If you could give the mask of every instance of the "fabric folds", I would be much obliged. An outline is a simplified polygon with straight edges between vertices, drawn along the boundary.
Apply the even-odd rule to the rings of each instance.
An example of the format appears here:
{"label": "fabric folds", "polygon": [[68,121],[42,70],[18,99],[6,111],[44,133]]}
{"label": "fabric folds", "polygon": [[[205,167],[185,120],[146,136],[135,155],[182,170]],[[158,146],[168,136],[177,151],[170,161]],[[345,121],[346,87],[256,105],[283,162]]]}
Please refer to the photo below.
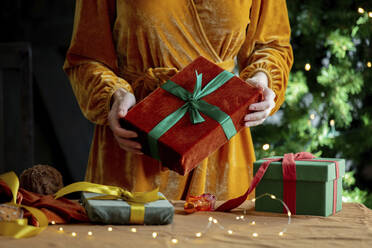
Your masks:
{"label": "fabric folds", "polygon": [[111,98],[116,89],[122,88],[135,94],[137,101],[141,100],[177,72],[183,68],[196,58],[202,56],[219,65],[225,70],[232,71],[234,67],[233,62],[236,56],[241,78],[245,80],[260,70],[268,74],[271,88],[276,92],[276,105],[272,113],[278,110],[283,101],[289,72],[293,59],[291,47],[289,42],[290,30],[285,0],[209,0],[203,1],[183,0],[141,1],[111,0],[76,0],[74,28],[70,47],[67,53],[64,69],[69,77],[74,93],[84,115],[96,125],[89,158],[87,165],[86,180],[97,183],[115,185],[135,191],[148,191],[158,186],[168,199],[179,199],[189,194],[197,195],[206,192],[214,193],[220,200],[241,195],[252,179],[252,164],[255,159],[250,131],[247,127],[199,165],[192,174],[181,176],[162,167],[160,163],[148,157],[136,155],[120,149],[107,122]]}

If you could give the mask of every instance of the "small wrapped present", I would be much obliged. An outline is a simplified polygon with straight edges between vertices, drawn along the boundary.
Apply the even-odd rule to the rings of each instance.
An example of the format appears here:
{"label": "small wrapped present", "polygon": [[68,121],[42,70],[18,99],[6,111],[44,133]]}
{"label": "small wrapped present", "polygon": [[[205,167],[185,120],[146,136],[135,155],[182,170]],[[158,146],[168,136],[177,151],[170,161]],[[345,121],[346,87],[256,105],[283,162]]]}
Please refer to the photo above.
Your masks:
{"label": "small wrapped present", "polygon": [[142,144],[142,151],[146,154],[161,161],[163,165],[183,175],[193,169],[199,163],[219,148],[244,127],[243,117],[249,112],[249,105],[262,99],[262,90],[244,81],[214,64],[203,57],[199,57],[131,109],[121,123],[124,128],[137,132],[139,136],[137,140]]}
{"label": "small wrapped present", "polygon": [[92,198],[103,196],[102,194],[83,192],[82,195],[82,201],[89,217],[90,221],[98,223],[109,224],[123,224],[127,225],[132,224],[159,225],[163,225],[172,223],[174,214],[174,208],[172,204],[159,192],[160,197],[165,198],[153,202],[142,204],[129,203],[121,199],[111,200],[101,200],[89,199]]}
{"label": "small wrapped present", "polygon": [[[296,154],[287,154],[283,157],[272,157],[265,159],[259,160],[254,163],[254,174],[266,167],[267,169],[256,189],[256,197],[266,193],[272,194],[281,199],[286,203],[292,214],[308,215],[327,216],[334,214],[342,209],[342,178],[345,173],[345,160],[333,158],[316,158],[308,153],[300,153]],[[279,212],[287,212],[281,203],[267,198],[263,198],[255,202],[256,211]]]}
{"label": "small wrapped present", "polygon": [[214,195],[207,193],[203,193],[205,194],[195,196],[191,195],[188,196],[184,205],[184,211],[187,213],[193,213],[199,211],[214,211],[215,207],[216,198]]}
{"label": "small wrapped present", "polygon": [[172,222],[174,213],[174,208],[166,198],[158,190],[158,188],[148,192],[130,192],[120,187],[98,184],[87,182],[77,182],[61,188],[54,196],[58,198],[71,193],[82,191],[82,201],[89,217],[90,221],[99,223],[110,224],[140,224],[155,225],[168,224]]}

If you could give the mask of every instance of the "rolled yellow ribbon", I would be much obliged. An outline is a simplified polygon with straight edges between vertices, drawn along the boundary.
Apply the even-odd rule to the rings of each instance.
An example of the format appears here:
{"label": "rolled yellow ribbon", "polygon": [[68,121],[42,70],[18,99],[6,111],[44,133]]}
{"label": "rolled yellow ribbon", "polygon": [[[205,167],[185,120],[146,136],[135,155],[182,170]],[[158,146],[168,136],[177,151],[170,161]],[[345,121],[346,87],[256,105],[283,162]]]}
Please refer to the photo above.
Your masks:
{"label": "rolled yellow ribbon", "polygon": [[111,186],[86,182],[78,182],[69,185],[59,190],[55,195],[56,199],[70,193],[81,191],[103,194],[102,196],[93,197],[88,199],[95,200],[110,200],[121,199],[127,202],[131,207],[130,219],[130,223],[135,224],[144,224],[145,208],[143,204],[159,200],[167,199],[164,197],[159,195],[159,189],[157,188],[151,191],[147,192],[136,192],[132,193],[122,188],[115,186]]}
{"label": "rolled yellow ribbon", "polygon": [[0,222],[0,235],[9,236],[17,239],[22,238],[34,236],[42,232],[48,225],[48,220],[45,214],[41,211],[35,208],[18,204],[16,202],[17,195],[19,187],[19,181],[17,175],[13,172],[9,172],[4,174],[0,175],[0,179],[6,183],[10,189],[12,193],[12,201],[6,204],[13,206],[25,208],[27,210],[35,217],[39,224],[39,227],[32,226],[27,224],[27,219],[19,219],[15,221],[4,221]]}

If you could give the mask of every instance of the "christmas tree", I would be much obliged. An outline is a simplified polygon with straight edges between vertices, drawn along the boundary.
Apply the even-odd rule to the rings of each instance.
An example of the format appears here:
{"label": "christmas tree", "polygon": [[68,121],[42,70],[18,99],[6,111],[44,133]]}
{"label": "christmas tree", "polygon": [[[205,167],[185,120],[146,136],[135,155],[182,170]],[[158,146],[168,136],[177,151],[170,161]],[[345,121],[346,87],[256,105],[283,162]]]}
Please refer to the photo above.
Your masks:
{"label": "christmas tree", "polygon": [[347,190],[344,194],[344,200],[362,202],[372,209],[372,194],[368,193],[372,188],[372,121],[372,15],[372,1],[346,1],[316,0],[318,1],[287,1],[292,31],[291,43],[293,47],[295,59],[286,91],[286,100],[279,111],[262,125],[252,128],[253,137],[255,145],[256,155],[259,158],[292,152],[307,151],[317,156],[328,157],[339,157],[347,159],[347,175],[344,181]]}

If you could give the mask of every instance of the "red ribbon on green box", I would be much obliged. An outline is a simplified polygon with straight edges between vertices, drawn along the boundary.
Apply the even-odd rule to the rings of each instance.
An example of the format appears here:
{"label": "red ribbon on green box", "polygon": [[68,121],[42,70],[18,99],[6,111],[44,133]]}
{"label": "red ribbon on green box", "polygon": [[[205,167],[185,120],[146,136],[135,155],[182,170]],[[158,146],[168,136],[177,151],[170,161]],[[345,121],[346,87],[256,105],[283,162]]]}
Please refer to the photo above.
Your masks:
{"label": "red ribbon on green box", "polygon": [[[295,161],[300,161],[331,162],[335,164],[335,174],[336,176],[333,183],[333,214],[337,213],[336,212],[337,202],[337,182],[339,178],[339,166],[338,161],[317,159],[313,159],[316,157],[312,154],[307,152],[302,152],[294,154],[293,153],[285,154],[283,158],[266,158],[264,163],[260,167],[256,173],[251,184],[246,193],[241,196],[227,201],[215,210],[218,211],[228,211],[237,207],[241,205],[245,201],[248,196],[255,188],[261,180],[265,173],[271,162],[277,162],[282,161],[283,183],[283,201],[285,202],[292,214],[296,214],[296,165]],[[283,207],[284,213],[288,212]]]}

